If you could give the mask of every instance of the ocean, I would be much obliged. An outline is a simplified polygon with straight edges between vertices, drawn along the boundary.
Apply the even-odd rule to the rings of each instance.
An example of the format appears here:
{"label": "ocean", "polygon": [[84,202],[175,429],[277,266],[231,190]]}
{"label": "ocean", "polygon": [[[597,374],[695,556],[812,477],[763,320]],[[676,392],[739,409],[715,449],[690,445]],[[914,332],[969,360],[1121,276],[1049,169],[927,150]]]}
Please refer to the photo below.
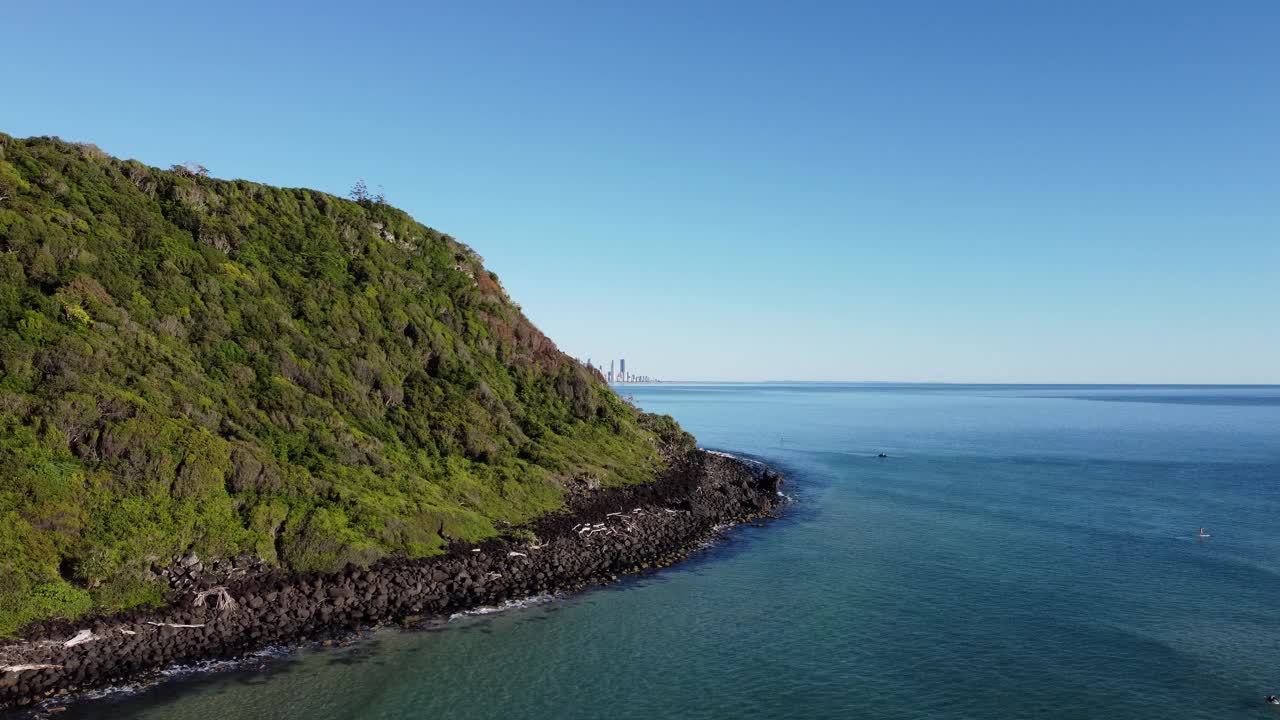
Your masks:
{"label": "ocean", "polygon": [[1280,718],[1262,697],[1280,690],[1280,387],[911,385],[849,384],[664,385],[622,386],[642,408],[673,415],[707,447],[762,459],[786,472],[791,502],[776,521],[738,527],[678,566],[584,593],[454,619],[429,632],[384,631],[346,648],[292,652],[246,668],[190,675],[138,694],[120,693],[70,708],[62,717],[155,720],[302,718],[309,720],[668,718],[1214,718]]}

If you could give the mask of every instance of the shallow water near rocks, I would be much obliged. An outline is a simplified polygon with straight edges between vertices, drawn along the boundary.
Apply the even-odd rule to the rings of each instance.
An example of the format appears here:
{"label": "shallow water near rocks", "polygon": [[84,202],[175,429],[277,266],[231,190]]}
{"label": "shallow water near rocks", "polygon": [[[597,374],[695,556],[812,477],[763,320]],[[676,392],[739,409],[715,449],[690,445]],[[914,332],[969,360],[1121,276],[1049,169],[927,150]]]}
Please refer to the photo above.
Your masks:
{"label": "shallow water near rocks", "polygon": [[741,526],[678,566],[602,589],[495,613],[463,616],[432,632],[383,631],[348,648],[297,651],[256,668],[192,676],[143,692],[74,705],[60,717],[165,720],[261,718],[742,718],[1277,718],[1261,699],[1280,685],[1280,387],[891,386],[887,385],[766,384],[626,387],[646,409],[672,414],[706,446],[761,458],[787,471],[794,503],[766,527]]}

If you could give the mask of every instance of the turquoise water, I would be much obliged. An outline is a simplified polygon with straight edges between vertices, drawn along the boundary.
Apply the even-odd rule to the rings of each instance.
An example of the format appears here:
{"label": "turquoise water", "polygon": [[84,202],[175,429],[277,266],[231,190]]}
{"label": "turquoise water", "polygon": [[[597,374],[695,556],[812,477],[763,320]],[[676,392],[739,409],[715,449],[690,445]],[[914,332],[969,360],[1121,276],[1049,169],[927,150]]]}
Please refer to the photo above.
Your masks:
{"label": "turquoise water", "polygon": [[[626,387],[642,407],[675,415],[705,446],[758,456],[786,470],[795,503],[767,528],[743,527],[681,566],[615,586],[529,607],[455,620],[439,632],[385,633],[349,649],[294,653],[259,670],[206,675],[167,684],[152,692],[75,707],[63,717],[164,720],[258,718],[785,718],[1280,718],[1260,701],[1280,680],[1280,388],[806,385],[662,386]],[[1213,537],[1194,537],[1202,525]]]}

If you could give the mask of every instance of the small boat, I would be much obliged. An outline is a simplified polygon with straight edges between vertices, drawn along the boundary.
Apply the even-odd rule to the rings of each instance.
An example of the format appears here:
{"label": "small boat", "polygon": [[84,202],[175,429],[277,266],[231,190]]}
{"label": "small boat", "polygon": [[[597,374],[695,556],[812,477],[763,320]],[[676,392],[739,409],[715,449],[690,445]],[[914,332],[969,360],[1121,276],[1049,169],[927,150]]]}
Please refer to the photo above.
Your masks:
{"label": "small boat", "polygon": [[1199,530],[1198,537],[1201,538],[1208,538],[1213,537],[1208,533],[1206,531],[1202,526]]}

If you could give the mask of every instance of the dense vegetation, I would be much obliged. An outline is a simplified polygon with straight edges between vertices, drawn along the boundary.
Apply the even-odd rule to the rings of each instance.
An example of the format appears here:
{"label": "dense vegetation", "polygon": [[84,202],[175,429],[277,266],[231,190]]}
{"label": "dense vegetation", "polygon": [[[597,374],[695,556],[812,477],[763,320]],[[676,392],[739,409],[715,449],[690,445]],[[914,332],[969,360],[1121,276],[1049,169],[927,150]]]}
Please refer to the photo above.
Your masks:
{"label": "dense vegetation", "polygon": [[190,551],[207,558],[249,553],[300,571],[326,571],[391,555],[418,557],[438,553],[452,539],[475,540],[554,508],[573,486],[650,480],[662,462],[654,437],[671,433],[689,441],[670,420],[640,414],[616,396],[595,373],[564,355],[524,317],[472,250],[376,199],[346,200],[316,191],[212,179],[195,165],[162,170],[110,157],[95,147],[43,137],[23,140],[0,137],[0,636],[38,618],[120,609],[161,600],[162,589],[148,568]]}

